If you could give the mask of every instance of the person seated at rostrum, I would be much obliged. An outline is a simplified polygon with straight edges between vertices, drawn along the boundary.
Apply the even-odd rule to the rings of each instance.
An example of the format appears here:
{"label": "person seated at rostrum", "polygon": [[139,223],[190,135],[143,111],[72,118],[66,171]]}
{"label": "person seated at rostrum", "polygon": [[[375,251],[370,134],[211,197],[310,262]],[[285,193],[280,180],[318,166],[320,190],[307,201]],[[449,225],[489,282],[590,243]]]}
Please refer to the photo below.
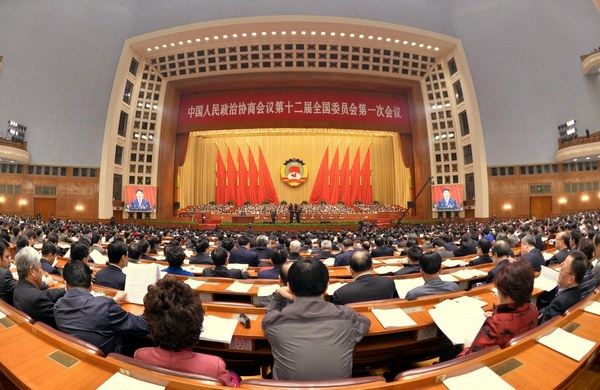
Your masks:
{"label": "person seated at rostrum", "polygon": [[237,279],[247,279],[250,277],[248,272],[237,269],[233,269],[229,270],[227,267],[229,254],[226,249],[220,247],[216,247],[211,253],[211,257],[215,265],[214,269],[209,268],[205,268],[202,273],[202,276],[207,277],[223,277]]}
{"label": "person seated at rostrum", "polygon": [[498,293],[498,305],[494,305],[493,312],[486,319],[480,330],[471,344],[465,344],[463,350],[458,356],[463,356],[491,346],[497,345],[504,349],[512,338],[537,326],[538,311],[535,305],[531,303],[531,297],[534,281],[534,272],[529,262],[517,261],[508,264],[500,270],[494,280]]}
{"label": "person seated at rostrum", "polygon": [[406,295],[406,300],[414,300],[420,297],[424,296],[449,292],[453,292],[459,290],[458,284],[441,280],[439,276],[440,274],[442,258],[437,252],[425,253],[420,261],[421,275],[425,281],[424,285],[411,289]]}
{"label": "person seated at rostrum", "polygon": [[118,292],[113,299],[105,296],[94,296],[90,293],[92,277],[92,271],[86,263],[76,260],[70,260],[63,269],[63,276],[67,286],[67,293],[53,305],[58,330],[84,340],[98,347],[107,355],[112,352],[123,353],[124,347],[124,336],[145,336],[148,332],[148,327],[144,318],[127,312],[118,304],[124,300],[126,293],[122,291]]}
{"label": "person seated at rostrum", "polygon": [[370,252],[365,251],[354,251],[351,256],[349,263],[350,269],[354,282],[346,284],[335,291],[332,297],[332,302],[336,304],[347,304],[375,300],[397,298],[398,296],[393,280],[389,278],[381,276],[373,275],[373,265]]}
{"label": "person seated at rostrum", "polygon": [[180,280],[174,277],[167,276],[156,283],[148,287],[148,291],[144,298],[144,315],[148,322],[150,337],[157,347],[139,348],[134,355],[135,359],[158,366],[174,370],[204,375],[222,380],[228,386],[239,387],[240,379],[237,375],[227,370],[225,362],[220,357],[194,352],[193,348],[201,334],[204,317],[204,312],[198,292]]}
{"label": "person seated at rostrum", "polygon": [[195,275],[193,273],[185,270],[181,267],[186,257],[185,251],[179,246],[168,245],[165,249],[165,258],[169,265],[170,266],[161,271],[166,273],[176,275],[189,276],[193,277]]}

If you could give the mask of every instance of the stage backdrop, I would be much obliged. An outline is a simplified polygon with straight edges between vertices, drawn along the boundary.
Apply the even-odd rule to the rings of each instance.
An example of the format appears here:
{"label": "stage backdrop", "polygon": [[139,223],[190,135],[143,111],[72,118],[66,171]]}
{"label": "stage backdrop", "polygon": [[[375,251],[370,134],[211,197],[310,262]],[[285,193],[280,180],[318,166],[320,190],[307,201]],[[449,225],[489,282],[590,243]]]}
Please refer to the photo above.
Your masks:
{"label": "stage backdrop", "polygon": [[[216,188],[217,157],[219,153],[225,165],[233,163],[239,172],[238,155],[240,151],[246,166],[242,170],[249,170],[249,151],[258,165],[260,150],[264,156],[279,201],[298,203],[310,199],[313,187],[326,150],[327,149],[330,167],[338,150],[338,166],[342,168],[347,152],[348,163],[351,169],[358,149],[361,167],[369,149],[371,171],[372,199],[384,203],[405,206],[410,197],[410,170],[402,160],[400,140],[397,133],[377,131],[329,129],[280,129],[247,129],[191,132],[189,140],[184,164],[179,168],[178,175],[179,200],[182,207],[207,203],[217,199]],[[308,176],[304,182],[297,186],[290,186],[281,179],[281,166],[293,157],[302,161],[308,169]],[[345,178],[340,178],[342,184]],[[232,159],[228,158],[230,152]]]}

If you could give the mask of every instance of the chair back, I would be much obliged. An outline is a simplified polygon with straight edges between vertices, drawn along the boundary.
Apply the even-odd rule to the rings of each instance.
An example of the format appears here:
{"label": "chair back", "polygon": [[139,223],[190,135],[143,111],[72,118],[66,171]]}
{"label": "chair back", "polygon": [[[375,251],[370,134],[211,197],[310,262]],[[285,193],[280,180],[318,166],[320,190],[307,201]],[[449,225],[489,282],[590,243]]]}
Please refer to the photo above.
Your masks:
{"label": "chair back", "polygon": [[319,388],[326,389],[344,388],[353,389],[373,389],[380,388],[386,384],[385,378],[378,376],[370,376],[366,377],[349,378],[328,380],[300,381],[273,380],[267,379],[250,379],[242,381],[241,388],[252,389],[319,389]]}

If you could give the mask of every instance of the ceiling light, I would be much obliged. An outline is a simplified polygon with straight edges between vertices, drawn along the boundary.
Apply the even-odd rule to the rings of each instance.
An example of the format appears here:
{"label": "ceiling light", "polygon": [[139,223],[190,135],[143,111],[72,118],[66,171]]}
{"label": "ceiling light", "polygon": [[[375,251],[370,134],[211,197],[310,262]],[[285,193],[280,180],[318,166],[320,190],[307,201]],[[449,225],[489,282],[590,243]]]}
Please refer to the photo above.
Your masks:
{"label": "ceiling light", "polygon": [[416,42],[411,42],[411,46],[416,46]]}
{"label": "ceiling light", "polygon": [[349,36],[352,38],[356,37],[355,36],[354,32],[353,34],[352,32]]}
{"label": "ceiling light", "polygon": [[326,32],[322,31],[321,34],[321,36],[325,36],[326,34]]}
{"label": "ceiling light", "polygon": [[377,40],[380,41],[384,38],[381,37],[377,37]]}
{"label": "ceiling light", "polygon": [[163,48],[167,48],[167,45],[165,44],[162,45]]}
{"label": "ceiling light", "polygon": [[424,47],[424,44],[420,43],[422,44],[419,44],[419,47],[422,48]]}
{"label": "ceiling light", "polygon": [[434,50],[435,51],[439,51],[439,47],[435,47]]}
{"label": "ceiling light", "polygon": [[200,42],[202,40],[200,38],[196,38],[195,40],[196,42]]}
{"label": "ceiling light", "polygon": [[302,31],[301,34],[302,35],[306,35],[306,31]]}
{"label": "ceiling light", "polygon": [[155,46],[155,49],[158,50],[159,48],[159,46]]}
{"label": "ceiling light", "polygon": [[426,45],[428,46],[425,48],[430,49],[433,47],[431,45]]}
{"label": "ceiling light", "polygon": [[363,33],[362,35],[361,33],[358,37],[361,39],[365,38],[364,37]]}
{"label": "ceiling light", "polygon": [[251,34],[254,38],[255,36],[256,38],[257,34],[256,32],[252,32]]}
{"label": "ceiling light", "polygon": [[213,39],[215,40],[218,40],[219,38],[219,37],[215,35],[214,37],[213,35]]}
{"label": "ceiling light", "polygon": [[177,42],[180,44],[178,45],[182,45],[185,43],[182,41]]}
{"label": "ceiling light", "polygon": [[222,35],[223,39],[228,39],[228,35],[223,35],[223,37]]}
{"label": "ceiling light", "polygon": [[187,42],[189,44],[193,43],[192,42],[192,40],[188,39]]}
{"label": "ceiling light", "polygon": [[394,42],[395,43],[399,43],[400,42],[399,39],[395,39]]}
{"label": "ceiling light", "polygon": [[291,31],[291,35],[296,35],[296,31]]}
{"label": "ceiling light", "polygon": [[267,33],[263,31],[262,33],[261,31],[261,35],[263,36],[266,36],[267,34]]}
{"label": "ceiling light", "polygon": [[210,37],[205,37],[205,39],[204,37],[205,41],[210,41]]}
{"label": "ceiling light", "polygon": [[152,51],[152,48],[147,48],[147,51],[150,52]]}
{"label": "ceiling light", "polygon": [[371,36],[370,34],[368,37],[369,40],[372,40],[373,38],[372,34]]}
{"label": "ceiling light", "polygon": [[286,31],[281,31],[281,35],[285,35],[283,36],[287,35],[287,32]]}
{"label": "ceiling light", "polygon": [[390,42],[391,40],[392,39],[388,37],[387,39],[386,37],[386,42]]}
{"label": "ceiling light", "polygon": [[278,33],[276,31],[272,31],[271,33],[272,35],[276,35]]}
{"label": "ceiling light", "polygon": [[174,47],[175,45],[176,44],[172,42],[171,44],[170,42],[170,46]]}
{"label": "ceiling light", "polygon": [[233,39],[234,38],[237,38],[238,36],[238,34],[234,34],[236,33],[232,34]]}
{"label": "ceiling light", "polygon": [[247,37],[247,33],[242,33],[242,37]]}
{"label": "ceiling light", "polygon": [[330,35],[332,36],[336,36],[336,33],[335,32],[331,32]]}
{"label": "ceiling light", "polygon": [[589,201],[589,199],[590,199],[588,194],[585,194],[581,196],[581,200],[585,202]]}
{"label": "ceiling light", "polygon": [[311,35],[314,35],[312,36],[316,35],[316,32],[315,31],[311,31]]}
{"label": "ceiling light", "polygon": [[343,32],[339,34],[341,37],[345,37],[345,33]]}

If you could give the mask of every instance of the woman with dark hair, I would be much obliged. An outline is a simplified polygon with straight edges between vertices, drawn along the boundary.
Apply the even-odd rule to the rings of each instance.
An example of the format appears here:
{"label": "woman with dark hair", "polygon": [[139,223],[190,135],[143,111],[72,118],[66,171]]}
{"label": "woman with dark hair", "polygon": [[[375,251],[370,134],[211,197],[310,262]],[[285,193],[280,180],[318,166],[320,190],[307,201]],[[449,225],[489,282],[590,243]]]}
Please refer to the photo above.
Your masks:
{"label": "woman with dark hair", "polygon": [[499,271],[494,280],[497,290],[499,304],[494,306],[493,312],[485,321],[477,335],[470,345],[465,344],[464,349],[458,356],[463,356],[497,344],[502,348],[506,347],[508,342],[514,337],[536,327],[538,322],[538,312],[536,306],[530,302],[534,281],[534,273],[530,264],[525,261],[516,261],[508,264]]}
{"label": "woman with dark hair", "polygon": [[199,338],[204,318],[204,313],[198,292],[177,278],[168,276],[148,287],[148,291],[144,299],[144,315],[149,325],[149,335],[158,347],[141,348],[136,351],[134,357],[139,360],[152,364],[170,369],[210,376],[222,380],[227,386],[239,387],[240,378],[226,369],[225,363],[220,357],[193,352],[192,348]]}
{"label": "woman with dark hair", "polygon": [[169,265],[170,266],[161,271],[170,274],[188,276],[194,276],[194,274],[190,272],[185,270],[181,267],[184,261],[186,256],[184,250],[178,246],[168,245],[165,249],[165,258]]}

